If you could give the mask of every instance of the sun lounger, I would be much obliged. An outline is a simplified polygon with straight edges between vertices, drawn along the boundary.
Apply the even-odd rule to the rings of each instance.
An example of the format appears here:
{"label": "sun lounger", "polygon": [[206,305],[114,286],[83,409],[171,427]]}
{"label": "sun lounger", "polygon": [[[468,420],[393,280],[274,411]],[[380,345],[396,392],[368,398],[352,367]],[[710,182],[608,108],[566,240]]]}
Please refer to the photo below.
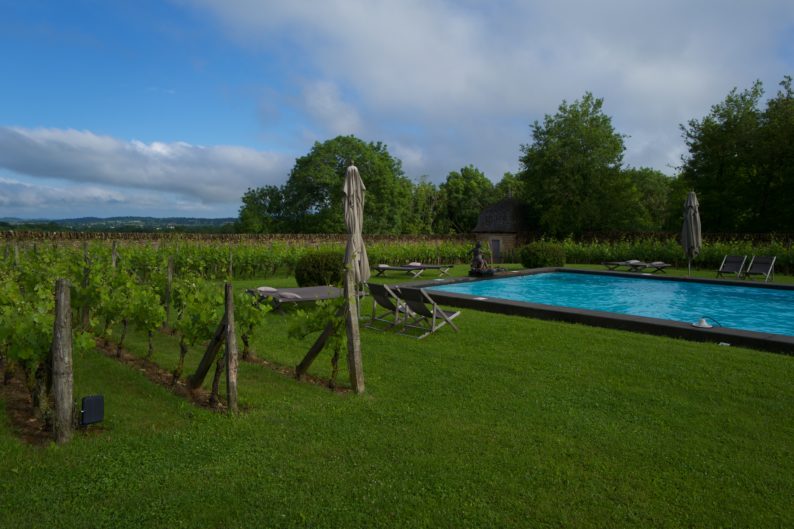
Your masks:
{"label": "sun lounger", "polygon": [[329,286],[295,287],[291,287],[277,288],[264,286],[247,291],[257,296],[262,300],[272,300],[274,309],[283,313],[283,305],[288,304],[297,304],[337,298],[342,296],[343,290],[337,287]]}
{"label": "sun lounger", "polygon": [[640,260],[632,259],[633,260],[619,261],[613,261],[603,262],[602,264],[610,270],[616,270],[620,267],[627,267],[629,271],[635,272],[642,271],[648,264]]}
{"label": "sun lounger", "polygon": [[725,275],[732,275],[736,278],[741,278],[746,260],[746,256],[730,255],[726,255],[717,271],[717,277],[719,278]]}
{"label": "sun lounger", "polygon": [[627,267],[627,271],[634,272],[643,272],[647,268],[652,269],[650,273],[663,272],[667,268],[671,266],[670,264],[660,261],[646,262],[638,260],[627,260],[625,261],[613,261],[603,262],[602,264],[610,270],[616,271],[620,267]]}
{"label": "sun lounger", "polygon": [[451,320],[457,317],[460,313],[459,311],[455,312],[442,310],[428,294],[423,289],[409,288],[399,290],[399,295],[404,301],[410,313],[406,319],[404,326],[399,334],[406,334],[411,336],[409,329],[418,329],[422,334],[414,337],[418,339],[422,339],[448,323],[458,333],[458,329]]}
{"label": "sun lounger", "polygon": [[660,272],[665,273],[665,269],[671,266],[670,264],[660,261],[653,261],[646,264],[645,268],[652,268],[651,273],[655,273]]}
{"label": "sun lounger", "polygon": [[747,269],[744,273],[744,277],[751,279],[753,275],[758,275],[764,277],[765,282],[768,282],[770,278],[774,279],[774,265],[776,260],[776,256],[769,257],[767,256],[753,256]]}
{"label": "sun lounger", "polygon": [[385,276],[385,272],[390,271],[400,271],[408,273],[414,277],[418,277],[426,270],[438,270],[440,276],[448,275],[452,265],[440,265],[424,264],[415,262],[400,266],[393,266],[386,264],[378,264],[374,269],[376,272],[377,276]]}

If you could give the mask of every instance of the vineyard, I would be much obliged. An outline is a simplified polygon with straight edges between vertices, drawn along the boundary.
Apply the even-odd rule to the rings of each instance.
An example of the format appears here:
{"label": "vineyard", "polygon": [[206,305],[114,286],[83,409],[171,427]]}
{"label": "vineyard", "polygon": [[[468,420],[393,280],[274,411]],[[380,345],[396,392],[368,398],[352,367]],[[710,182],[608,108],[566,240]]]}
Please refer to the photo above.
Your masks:
{"label": "vineyard", "polygon": [[[47,394],[52,382],[50,359],[54,319],[54,289],[57,278],[67,279],[71,287],[71,309],[74,314],[74,348],[77,355],[94,347],[97,339],[112,346],[120,358],[130,327],[148,335],[148,350],[145,360],[150,360],[154,352],[154,334],[164,329],[177,334],[179,341],[179,356],[173,360],[172,384],[184,379],[184,360],[189,348],[211,341],[224,312],[224,298],[221,280],[265,279],[276,274],[291,275],[300,256],[311,250],[343,249],[341,241],[322,239],[273,240],[266,243],[245,242],[217,244],[209,240],[112,240],[74,241],[30,239],[23,241],[8,238],[0,265],[0,358],[5,380],[17,375],[24,380],[37,416],[48,424],[51,412]],[[371,260],[381,262],[458,262],[465,258],[468,244],[439,240],[415,243],[394,241],[372,243],[369,249]],[[234,316],[244,344],[243,357],[248,353],[248,339],[255,325],[262,322],[267,306],[255,304],[253,297],[241,291],[234,296]],[[217,403],[218,367],[210,399]]]}

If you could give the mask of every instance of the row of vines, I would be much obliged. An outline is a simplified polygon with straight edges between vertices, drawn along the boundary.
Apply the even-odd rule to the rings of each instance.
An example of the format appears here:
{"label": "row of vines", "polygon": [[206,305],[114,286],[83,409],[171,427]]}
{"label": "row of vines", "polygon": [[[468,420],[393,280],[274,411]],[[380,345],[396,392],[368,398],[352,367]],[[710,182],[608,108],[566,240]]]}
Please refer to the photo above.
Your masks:
{"label": "row of vines", "polygon": [[[57,279],[64,278],[70,282],[75,355],[90,350],[98,338],[115,347],[116,353],[121,356],[128,329],[134,328],[149,335],[149,348],[145,359],[151,359],[154,351],[153,334],[165,328],[179,337],[179,355],[173,365],[173,382],[182,379],[185,357],[190,348],[211,340],[223,316],[224,296],[220,280],[266,278],[276,273],[291,274],[299,258],[311,250],[342,250],[345,244],[336,241],[304,244],[281,240],[264,243],[219,244],[203,241],[55,241],[7,239],[0,255],[0,362],[6,381],[17,374],[26,382],[36,413],[46,420],[50,411],[47,397],[51,383],[50,362],[54,315],[54,286]],[[469,244],[452,241],[373,243],[368,249],[372,262],[401,263],[417,260],[429,263],[458,262],[465,259]],[[234,301],[236,326],[243,342],[243,358],[249,353],[249,336],[269,307],[255,303],[253,297],[240,291]]]}

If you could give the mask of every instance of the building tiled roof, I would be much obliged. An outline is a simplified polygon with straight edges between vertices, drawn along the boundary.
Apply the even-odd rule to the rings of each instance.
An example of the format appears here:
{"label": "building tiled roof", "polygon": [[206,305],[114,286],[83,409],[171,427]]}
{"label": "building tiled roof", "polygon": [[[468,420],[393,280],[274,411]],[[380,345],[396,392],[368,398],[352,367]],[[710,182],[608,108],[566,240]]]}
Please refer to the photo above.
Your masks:
{"label": "building tiled roof", "polygon": [[506,198],[486,208],[480,213],[477,225],[474,230],[475,233],[517,233],[526,231],[528,229],[527,220],[527,208],[526,204],[519,200],[514,198]]}

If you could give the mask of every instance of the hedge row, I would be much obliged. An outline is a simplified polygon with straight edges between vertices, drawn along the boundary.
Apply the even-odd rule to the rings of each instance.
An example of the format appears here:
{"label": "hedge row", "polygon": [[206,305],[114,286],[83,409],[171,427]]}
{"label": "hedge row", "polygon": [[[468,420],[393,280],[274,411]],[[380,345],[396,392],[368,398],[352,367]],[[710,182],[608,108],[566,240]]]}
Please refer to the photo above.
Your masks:
{"label": "hedge row", "polygon": [[[638,259],[644,261],[663,261],[678,267],[687,266],[687,260],[679,243],[674,239],[661,240],[645,239],[646,240],[607,242],[580,242],[569,240],[556,243],[564,249],[565,259],[568,263],[597,264],[607,261]],[[794,272],[794,250],[789,242],[754,243],[750,241],[724,241],[720,242],[705,242],[698,257],[693,261],[693,266],[702,269],[718,269],[725,255],[745,255],[749,258],[754,255],[777,256],[776,271],[787,274]]]}

